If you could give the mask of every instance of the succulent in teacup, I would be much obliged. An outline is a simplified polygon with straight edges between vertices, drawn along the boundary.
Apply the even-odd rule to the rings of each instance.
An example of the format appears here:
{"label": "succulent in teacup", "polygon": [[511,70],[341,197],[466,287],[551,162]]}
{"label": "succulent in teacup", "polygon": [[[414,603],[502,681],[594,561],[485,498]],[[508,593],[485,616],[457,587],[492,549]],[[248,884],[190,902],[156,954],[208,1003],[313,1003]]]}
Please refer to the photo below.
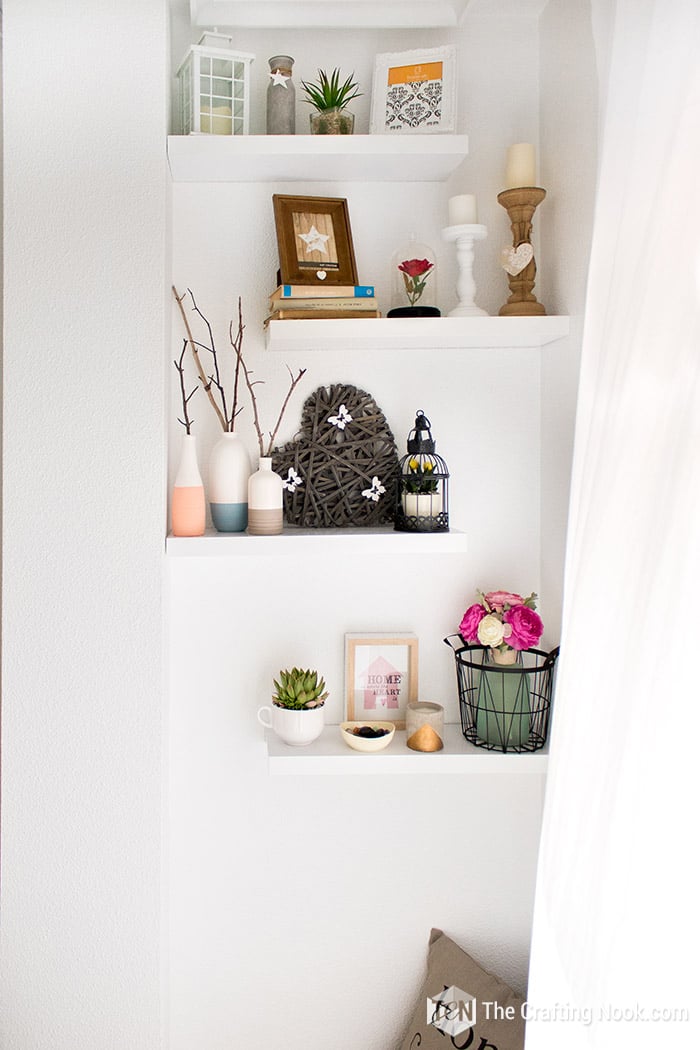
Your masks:
{"label": "succulent in teacup", "polygon": [[317,671],[307,669],[303,670],[295,667],[290,670],[281,670],[279,676],[279,681],[274,679],[275,692],[272,697],[273,703],[279,707],[295,710],[315,708],[322,706],[329,694],[325,691],[325,682],[323,678],[319,678]]}

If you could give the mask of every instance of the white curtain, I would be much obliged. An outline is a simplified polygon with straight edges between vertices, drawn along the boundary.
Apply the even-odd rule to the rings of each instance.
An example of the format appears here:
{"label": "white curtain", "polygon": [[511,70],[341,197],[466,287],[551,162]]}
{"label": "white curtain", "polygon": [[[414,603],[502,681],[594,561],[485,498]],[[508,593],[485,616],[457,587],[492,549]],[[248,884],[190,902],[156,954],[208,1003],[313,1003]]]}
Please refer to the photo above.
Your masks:
{"label": "white curtain", "polygon": [[700,364],[700,0],[593,0],[594,27],[601,35],[601,158],[589,281],[575,446],[562,641],[536,899],[528,1003],[527,1050],[587,1048],[700,1048],[699,934],[700,762]]}

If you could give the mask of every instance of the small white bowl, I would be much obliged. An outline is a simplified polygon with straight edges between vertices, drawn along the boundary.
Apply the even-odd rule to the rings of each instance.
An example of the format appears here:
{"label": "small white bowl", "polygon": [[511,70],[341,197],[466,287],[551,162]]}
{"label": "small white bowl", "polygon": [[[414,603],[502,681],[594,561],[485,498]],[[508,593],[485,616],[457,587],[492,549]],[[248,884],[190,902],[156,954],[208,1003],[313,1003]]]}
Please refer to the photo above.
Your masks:
{"label": "small white bowl", "polygon": [[[364,721],[350,721],[341,723],[340,728],[342,737],[348,746],[359,752],[368,753],[378,752],[386,748],[394,737],[395,727],[394,723],[382,721],[368,720]],[[359,728],[363,726],[369,726],[376,728],[388,729],[389,732],[380,737],[371,738],[354,735],[352,731],[355,727]]]}

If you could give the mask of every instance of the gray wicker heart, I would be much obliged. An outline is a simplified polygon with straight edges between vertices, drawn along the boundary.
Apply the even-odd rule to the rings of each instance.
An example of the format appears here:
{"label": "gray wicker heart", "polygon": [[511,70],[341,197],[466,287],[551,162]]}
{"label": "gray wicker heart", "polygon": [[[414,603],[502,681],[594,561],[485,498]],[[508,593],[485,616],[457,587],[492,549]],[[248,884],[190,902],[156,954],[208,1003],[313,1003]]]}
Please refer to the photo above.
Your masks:
{"label": "gray wicker heart", "polygon": [[383,413],[368,392],[346,384],[334,384],[327,388],[321,386],[307,398],[303,406],[300,429],[294,439],[273,451],[273,469],[282,477],[284,486],[285,518],[288,524],[313,528],[328,527],[368,526],[388,523],[394,520],[399,462],[394,437]]}

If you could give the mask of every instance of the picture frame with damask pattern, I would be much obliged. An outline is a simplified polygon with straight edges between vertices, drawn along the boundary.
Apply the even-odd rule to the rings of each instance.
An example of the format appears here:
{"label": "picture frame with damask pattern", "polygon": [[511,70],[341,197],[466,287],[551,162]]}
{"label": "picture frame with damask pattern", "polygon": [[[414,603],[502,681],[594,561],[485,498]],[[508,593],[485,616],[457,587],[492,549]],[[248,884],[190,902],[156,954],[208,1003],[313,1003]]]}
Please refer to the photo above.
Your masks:
{"label": "picture frame with damask pattern", "polygon": [[370,127],[370,134],[448,133],[455,131],[456,111],[456,49],[452,46],[376,55],[373,85]]}

